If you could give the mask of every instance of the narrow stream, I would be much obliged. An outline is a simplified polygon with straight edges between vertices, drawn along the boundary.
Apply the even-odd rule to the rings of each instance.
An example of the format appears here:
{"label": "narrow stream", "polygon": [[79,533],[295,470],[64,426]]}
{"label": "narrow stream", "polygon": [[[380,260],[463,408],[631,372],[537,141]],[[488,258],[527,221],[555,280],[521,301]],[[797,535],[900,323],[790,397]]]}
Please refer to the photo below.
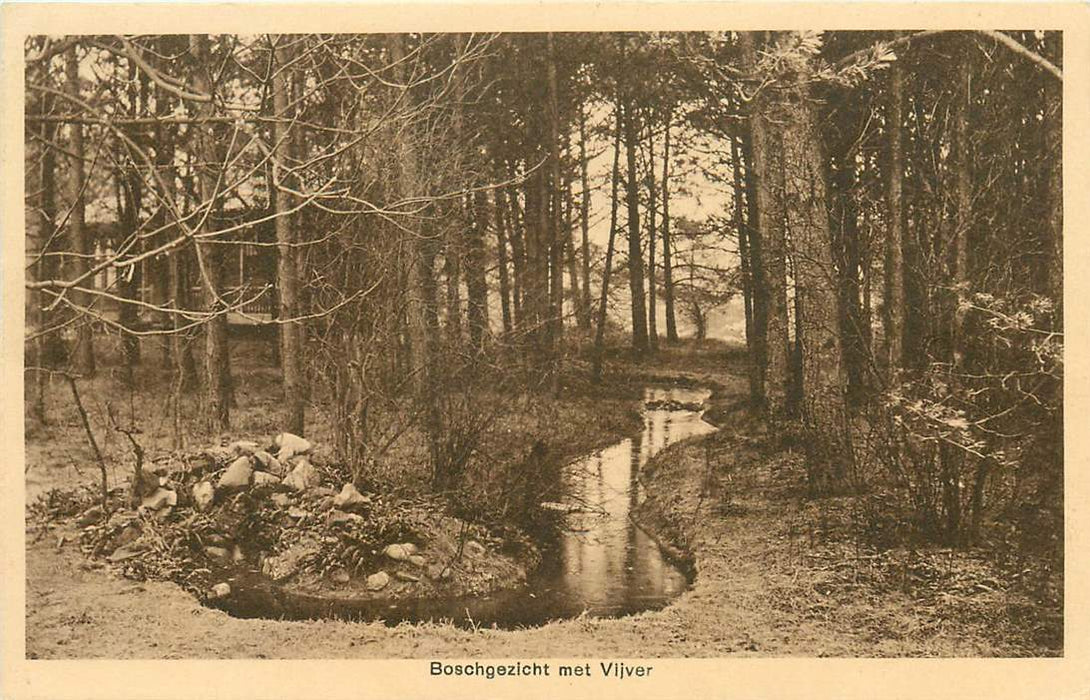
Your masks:
{"label": "narrow stream", "polygon": [[666,559],[654,539],[634,523],[632,516],[643,495],[638,473],[649,459],[671,443],[716,430],[702,419],[701,412],[678,404],[702,404],[710,394],[707,390],[671,387],[647,387],[644,392],[644,404],[643,429],[635,435],[568,464],[563,471],[563,501],[550,506],[557,511],[560,525],[542,553],[542,562],[522,588],[486,597],[389,601],[334,601],[257,586],[233,595],[228,611],[234,616],[297,619],[332,617],[357,620],[383,620],[388,623],[448,620],[461,627],[490,626],[507,629],[537,626],[552,620],[581,616],[616,617],[664,607],[690,585],[687,576]]}

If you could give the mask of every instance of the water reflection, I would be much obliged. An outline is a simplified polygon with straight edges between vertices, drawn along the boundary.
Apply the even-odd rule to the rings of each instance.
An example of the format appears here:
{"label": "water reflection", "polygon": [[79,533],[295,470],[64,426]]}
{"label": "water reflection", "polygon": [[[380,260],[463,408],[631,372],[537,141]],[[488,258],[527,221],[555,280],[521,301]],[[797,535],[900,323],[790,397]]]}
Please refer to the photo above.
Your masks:
{"label": "water reflection", "polygon": [[[673,441],[712,432],[714,428],[692,411],[646,410],[642,431],[633,437],[599,451],[570,465],[565,472],[568,505],[583,509],[567,517],[566,530],[561,534],[558,548],[560,561],[557,567],[545,567],[531,585],[551,597],[557,613],[577,614],[585,610],[592,615],[610,616],[658,606],[686,587],[686,579],[679,570],[665,561],[658,546],[647,533],[635,525],[632,516],[642,497],[639,475],[647,461]],[[643,401],[671,400],[688,403],[704,401],[707,391],[675,388],[648,388]]]}

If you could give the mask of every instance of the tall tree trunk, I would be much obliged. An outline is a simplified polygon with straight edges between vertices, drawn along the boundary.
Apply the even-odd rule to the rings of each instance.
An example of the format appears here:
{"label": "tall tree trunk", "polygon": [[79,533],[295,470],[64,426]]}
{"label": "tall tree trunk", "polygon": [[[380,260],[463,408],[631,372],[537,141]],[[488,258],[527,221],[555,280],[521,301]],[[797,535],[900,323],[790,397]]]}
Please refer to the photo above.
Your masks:
{"label": "tall tree trunk", "polygon": [[[175,163],[176,150],[175,125],[162,123],[174,109],[174,100],[164,89],[158,89],[156,96],[156,113],[160,120],[155,129],[155,164],[161,174],[162,190],[160,195],[167,209],[165,216],[175,220],[179,212],[176,189],[178,178]],[[182,331],[183,320],[178,313],[170,313],[170,322],[172,329],[170,340],[172,363],[177,376],[176,383],[179,391],[188,390],[197,384],[196,364],[190,347],[188,331]],[[176,310],[191,309],[189,283],[186,273],[189,245],[183,244],[168,253],[167,266],[169,305]],[[165,237],[169,239],[178,236],[178,230],[173,226],[166,229]],[[167,54],[165,39],[161,43],[162,53]]]}
{"label": "tall tree trunk", "polygon": [[[70,141],[69,145],[70,151],[68,180],[71,209],[68,219],[69,254],[68,259],[70,264],[68,278],[81,280],[81,285],[91,285],[93,280],[83,280],[89,268],[90,251],[85,231],[86,174],[85,176],[83,126],[79,123],[70,123],[69,127]],[[76,342],[72,352],[76,371],[87,378],[94,375],[96,367],[90,314],[77,321]],[[78,97],[80,93],[79,62],[77,48],[74,43],[65,52],[66,88],[69,94]],[[73,291],[71,298],[74,304],[87,309],[91,302],[88,293]]]}
{"label": "tall tree trunk", "polygon": [[[759,364],[763,370],[762,382],[767,410],[774,416],[785,412],[789,374],[788,325],[786,286],[784,215],[781,196],[777,191],[776,183],[783,168],[781,146],[769,132],[769,122],[763,111],[767,109],[768,94],[759,96],[751,105],[749,117],[751,158],[749,162],[754,184],[755,204],[757,211],[756,229],[761,240],[761,250],[753,249],[752,254],[763,272],[764,284],[758,295],[766,299],[763,337],[765,342]],[[754,70],[757,64],[757,39],[752,32],[741,32],[740,38],[747,69]]]}
{"label": "tall tree trunk", "polygon": [[663,215],[661,233],[663,252],[662,260],[663,268],[663,291],[667,339],[668,343],[676,343],[679,339],[677,330],[673,280],[672,259],[672,247],[670,231],[670,215],[669,211],[670,193],[671,132],[673,113],[672,105],[666,112],[664,141],[662,186],[662,199]]}
{"label": "tall tree trunk", "polygon": [[628,249],[629,257],[628,266],[630,286],[632,330],[632,347],[638,355],[645,354],[648,350],[646,303],[644,295],[644,275],[639,220],[638,173],[636,163],[636,150],[638,146],[638,130],[631,95],[626,93],[623,110],[627,167],[626,190],[626,197],[628,220]]}
{"label": "tall tree trunk", "polygon": [[298,183],[285,181],[289,172],[283,166],[295,163],[299,154],[293,153],[294,108],[289,98],[290,90],[288,69],[290,58],[283,44],[288,40],[282,35],[275,39],[276,45],[274,52],[275,66],[272,84],[274,119],[274,140],[278,151],[273,161],[275,190],[275,228],[277,244],[277,283],[279,302],[280,351],[286,430],[301,436],[305,430],[305,401],[302,366],[302,325],[294,319],[299,316],[298,293],[298,269],[297,238],[292,211],[293,197],[286,188],[301,190]]}
{"label": "tall tree trunk", "polygon": [[964,329],[965,315],[964,306],[968,301],[971,281],[969,252],[973,216],[972,205],[972,169],[970,143],[970,117],[972,93],[972,77],[971,54],[976,47],[964,46],[954,118],[954,145],[955,149],[954,172],[955,180],[954,184],[955,216],[954,224],[955,252],[953,286],[955,297],[952,301],[951,354],[955,366],[961,366],[965,359],[966,347]]}
{"label": "tall tree trunk", "polygon": [[[208,407],[207,416],[214,430],[226,432],[230,426],[229,368],[226,307],[220,297],[222,267],[220,246],[211,241],[203,240],[196,249],[204,293],[205,310],[214,315],[205,323],[205,390]],[[220,160],[213,126],[206,125],[196,131],[195,145],[200,163],[197,168],[197,190],[201,200],[199,207],[214,210],[218,208],[217,176]],[[208,52],[207,37],[203,35],[190,35],[190,49],[195,61],[193,84],[196,91],[211,94],[211,82],[207,75],[212,69]],[[203,101],[197,108],[198,117],[212,117],[213,106]],[[208,216],[201,228],[203,233],[209,230]]]}
{"label": "tall tree trunk", "polygon": [[745,164],[746,238],[749,250],[749,268],[752,296],[752,317],[754,342],[751,352],[751,372],[755,375],[756,391],[751,397],[755,407],[763,407],[765,403],[764,369],[767,351],[767,328],[768,290],[764,266],[762,232],[759,227],[757,180],[751,144],[752,132],[747,126],[740,135],[742,155]]}
{"label": "tall tree trunk", "polygon": [[900,60],[895,60],[890,68],[887,98],[887,176],[886,180],[887,218],[887,235],[885,240],[884,283],[884,332],[887,345],[887,365],[890,378],[896,377],[898,370],[904,366],[905,296],[904,266],[905,218],[903,199],[904,165],[903,142],[903,74]]}
{"label": "tall tree trunk", "polygon": [[580,207],[581,241],[581,260],[583,303],[583,317],[582,322],[585,329],[589,330],[591,307],[590,272],[589,231],[589,220],[590,192],[588,171],[589,161],[586,151],[586,119],[584,106],[581,102],[579,113],[580,161],[581,192]]}
{"label": "tall tree trunk", "polygon": [[[124,230],[126,235],[137,236],[143,196],[143,179],[135,169],[121,168],[119,185],[124,195]],[[140,299],[145,282],[144,275],[146,263],[129,267],[121,277],[119,287],[120,296],[133,302]],[[141,80],[134,63],[128,62],[128,73],[130,116],[136,118],[142,112],[147,96],[146,84]],[[125,380],[131,386],[135,380],[135,369],[140,361],[140,338],[132,333],[125,333],[122,338],[122,353],[125,366]],[[134,328],[138,323],[136,303],[123,303],[120,308],[119,321],[125,328]],[[136,250],[142,250],[144,245],[137,243]]]}
{"label": "tall tree trunk", "polygon": [[797,315],[796,339],[800,349],[802,400],[799,412],[814,438],[809,457],[814,472],[827,477],[834,486],[842,485],[847,477],[854,472],[850,450],[843,449],[838,440],[847,438],[843,427],[846,416],[844,398],[846,381],[838,319],[838,296],[832,257],[825,163],[814,109],[809,92],[809,73],[805,70],[789,80],[795,81],[777,106],[776,121],[781,125],[783,146],[785,221],[789,236]]}
{"label": "tall tree trunk", "polygon": [[542,250],[543,229],[547,224],[544,199],[546,194],[545,179],[542,169],[538,168],[531,173],[524,184],[525,213],[524,211],[525,285],[523,304],[526,332],[535,355],[534,360],[541,364],[545,350],[542,328],[545,318],[543,307],[547,302],[548,291],[547,274],[547,260]]}
{"label": "tall tree trunk", "polygon": [[614,137],[614,154],[611,175],[611,203],[610,230],[603,272],[602,284],[597,312],[597,321],[592,368],[592,381],[599,384],[602,374],[602,358],[604,347],[604,335],[607,316],[608,297],[616,235],[618,226],[619,192],[619,172],[620,150],[623,118],[619,99],[616,106],[616,121]]}
{"label": "tall tree trunk", "polygon": [[511,302],[511,285],[508,261],[508,252],[506,226],[503,201],[504,195],[502,188],[498,188],[493,191],[493,213],[496,231],[498,267],[503,330],[505,335],[510,335],[513,330]]}
{"label": "tall tree trunk", "polygon": [[739,242],[739,254],[742,279],[745,330],[747,351],[751,360],[749,366],[749,385],[751,401],[756,405],[761,396],[760,385],[760,367],[751,359],[757,357],[757,341],[753,310],[754,306],[754,296],[752,274],[752,254],[749,239],[749,229],[743,213],[743,198],[745,190],[744,177],[742,172],[740,139],[735,137],[731,139],[731,150],[734,192],[733,197],[733,214]]}
{"label": "tall tree trunk", "polygon": [[[560,123],[558,85],[554,37],[551,32],[546,35],[548,64],[547,68],[548,90],[549,138],[548,156],[549,164],[550,196],[545,200],[547,207],[551,202],[548,230],[549,284],[549,324],[548,341],[550,349],[550,360],[555,360],[554,346],[560,339],[563,333],[562,311],[563,301],[561,223],[561,210]],[[555,376],[556,368],[552,367],[550,372]]]}
{"label": "tall tree trunk", "polygon": [[[410,346],[411,377],[416,399],[424,412],[424,427],[429,447],[433,484],[440,489],[446,489],[449,475],[444,470],[440,460],[441,420],[437,393],[435,329],[428,321],[436,317],[435,303],[436,285],[434,279],[433,261],[427,236],[421,235],[402,236],[405,250],[407,288],[404,296]],[[419,195],[418,165],[411,128],[401,129],[397,142],[399,167],[398,172],[398,188],[402,198]],[[405,84],[404,34],[388,34],[386,40],[397,83]]]}
{"label": "tall tree trunk", "polygon": [[586,328],[586,311],[583,304],[583,297],[580,287],[577,256],[574,238],[575,231],[573,221],[574,198],[570,176],[565,171],[564,178],[564,187],[563,244],[568,272],[572,307],[577,325],[582,330]]}
{"label": "tall tree trunk", "polygon": [[854,405],[861,401],[865,387],[865,366],[868,350],[865,346],[862,316],[860,279],[861,261],[857,205],[854,192],[856,176],[851,140],[840,136],[830,144],[833,153],[829,159],[829,204],[831,232],[837,280],[838,304],[838,318],[847,383],[848,400]]}
{"label": "tall tree trunk", "polygon": [[508,216],[512,263],[512,326],[516,329],[522,328],[525,307],[526,269],[525,237],[526,227],[526,217],[520,214],[517,190],[512,186],[504,188],[497,193],[502,199],[503,206],[507,208]]}
{"label": "tall tree trunk", "polygon": [[[119,224],[125,237],[134,237],[138,234],[139,218],[142,197],[140,178],[130,171],[118,169],[115,178],[117,194]],[[119,324],[126,329],[135,330],[138,322],[136,305],[142,280],[141,265],[133,265],[121,271],[118,277],[118,294],[124,301],[119,302]],[[125,368],[124,381],[127,386],[133,386],[135,382],[135,368],[139,360],[139,337],[126,331],[122,337],[122,357]]]}
{"label": "tall tree trunk", "polygon": [[[41,281],[54,279],[50,240],[54,233],[56,213],[55,158],[52,146],[57,126],[50,122],[42,122],[40,129],[41,143],[36,145],[29,140],[26,150],[26,192],[38,192],[35,215],[27,215],[27,259],[37,261],[26,269],[28,281]],[[53,366],[60,357],[50,351],[50,344],[60,337],[60,332],[48,332],[51,318],[42,310],[49,299],[41,290],[28,290],[26,294],[26,332],[41,334],[27,347],[26,366],[42,368],[32,374],[31,415],[44,426],[48,421],[46,407],[49,382],[45,368]],[[51,110],[51,100],[43,94],[36,103],[43,116]],[[36,162],[37,168],[29,167]]]}
{"label": "tall tree trunk", "polygon": [[466,273],[468,299],[467,314],[470,342],[474,352],[483,352],[485,343],[489,333],[488,316],[488,301],[485,262],[484,242],[487,231],[487,204],[484,191],[479,189],[473,194],[472,207],[472,217],[467,244]]}
{"label": "tall tree trunk", "polygon": [[655,257],[657,201],[657,190],[655,178],[654,141],[651,120],[648,118],[648,142],[649,152],[648,193],[649,197],[648,218],[648,230],[649,234],[648,247],[648,332],[650,349],[654,350],[658,349],[656,272]]}

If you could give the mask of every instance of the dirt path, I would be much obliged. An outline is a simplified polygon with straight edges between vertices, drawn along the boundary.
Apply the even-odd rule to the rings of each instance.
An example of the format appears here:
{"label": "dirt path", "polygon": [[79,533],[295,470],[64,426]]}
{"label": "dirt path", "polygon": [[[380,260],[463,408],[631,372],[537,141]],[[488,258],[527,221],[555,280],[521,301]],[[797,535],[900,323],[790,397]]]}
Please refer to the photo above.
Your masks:
{"label": "dirt path", "polygon": [[[909,588],[898,593],[880,589],[878,580],[830,576],[844,555],[835,542],[803,537],[807,515],[788,487],[801,478],[796,456],[766,454],[756,426],[739,423],[707,438],[672,446],[650,463],[645,479],[651,496],[647,505],[665,535],[681,541],[694,553],[698,575],[693,588],[664,610],[614,620],[582,619],[553,623],[530,631],[462,630],[447,625],[386,625],[332,621],[287,622],[237,619],[203,607],[175,585],[164,583],[136,583],[90,567],[73,543],[57,549],[58,530],[39,538],[27,534],[27,652],[31,658],[297,658],[570,657],[574,654],[607,657],[748,656],[913,656],[1020,655],[1050,651],[987,623],[1009,600],[957,595],[936,602]],[[966,611],[982,612],[977,623]]]}

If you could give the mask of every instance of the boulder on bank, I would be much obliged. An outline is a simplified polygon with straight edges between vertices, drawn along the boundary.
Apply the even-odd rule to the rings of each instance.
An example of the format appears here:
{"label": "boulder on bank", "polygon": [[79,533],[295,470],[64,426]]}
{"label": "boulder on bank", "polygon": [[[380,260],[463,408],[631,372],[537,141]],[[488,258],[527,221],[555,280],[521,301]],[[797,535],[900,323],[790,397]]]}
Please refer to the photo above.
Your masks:
{"label": "boulder on bank", "polygon": [[141,508],[152,511],[157,511],[161,509],[171,507],[177,505],[177,493],[172,490],[160,487],[152,494],[144,498],[141,502]]}
{"label": "boulder on bank", "polygon": [[221,476],[218,483],[219,488],[244,488],[249,485],[253,470],[251,458],[247,456],[243,456],[236,459]]}
{"label": "boulder on bank", "polygon": [[352,483],[346,483],[343,487],[340,493],[333,498],[333,505],[342,510],[351,511],[371,505],[371,498],[360,493]]}
{"label": "boulder on bank", "polygon": [[255,471],[253,474],[253,486],[264,486],[279,485],[281,482],[280,478],[270,473],[262,471]]}
{"label": "boulder on bank", "polygon": [[195,484],[192,489],[192,496],[194,504],[198,511],[204,512],[211,506],[214,501],[215,495],[215,487],[209,481],[202,481]]}
{"label": "boulder on bank", "polygon": [[285,462],[289,460],[294,456],[308,453],[313,447],[312,443],[304,438],[287,432],[284,432],[277,435],[273,442],[279,449],[276,458],[281,462]]}
{"label": "boulder on bank", "polygon": [[253,455],[261,449],[258,443],[254,441],[244,440],[238,440],[228,445],[228,447],[235,455],[242,456],[249,456]]}
{"label": "boulder on bank", "polygon": [[321,475],[317,470],[309,461],[304,458],[299,460],[294,468],[284,480],[284,485],[297,491],[303,491],[319,486],[321,482]]}
{"label": "boulder on bank", "polygon": [[284,474],[284,468],[280,460],[263,450],[257,450],[251,455],[262,471],[269,472],[281,478]]}
{"label": "boulder on bank", "polygon": [[386,587],[390,581],[390,576],[384,571],[380,571],[367,577],[366,584],[369,591],[379,591]]}

